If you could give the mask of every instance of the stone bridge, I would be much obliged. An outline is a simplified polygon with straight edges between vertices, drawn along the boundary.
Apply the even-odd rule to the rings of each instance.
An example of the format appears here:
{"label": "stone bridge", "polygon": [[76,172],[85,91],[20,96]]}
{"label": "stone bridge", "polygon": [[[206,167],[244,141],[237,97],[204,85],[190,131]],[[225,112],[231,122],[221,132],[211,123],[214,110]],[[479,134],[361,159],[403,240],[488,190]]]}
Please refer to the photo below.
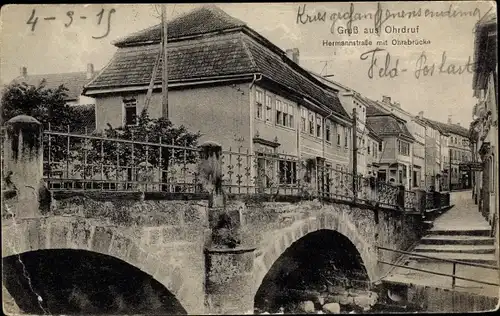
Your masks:
{"label": "stone bridge", "polygon": [[[12,172],[12,181],[16,186],[16,193],[4,199],[2,227],[3,291],[15,309],[36,314],[46,311],[53,313],[88,312],[130,313],[134,312],[203,314],[208,313],[244,313],[260,306],[269,306],[269,296],[279,303],[278,289],[292,288],[302,281],[317,282],[316,272],[327,272],[326,265],[335,265],[337,273],[328,284],[344,286],[334,280],[343,278],[354,279],[364,284],[373,285],[388,271],[389,266],[379,264],[377,260],[392,261],[398,260],[394,253],[378,251],[378,246],[405,250],[418,240],[422,232],[421,213],[412,214],[396,210],[332,200],[302,199],[284,197],[238,196],[217,197],[222,193],[217,190],[205,197],[194,198],[181,194],[177,196],[136,192],[49,192],[42,186],[34,191],[31,184],[41,180],[40,148],[34,140],[24,136],[23,129],[37,130],[36,123],[27,121],[7,141],[18,142],[18,146],[5,147],[8,158],[16,147],[16,158],[5,162]],[[208,143],[206,159],[217,159],[217,147]],[[134,301],[133,296],[142,298],[141,302]],[[4,196],[11,192],[5,189]]]}

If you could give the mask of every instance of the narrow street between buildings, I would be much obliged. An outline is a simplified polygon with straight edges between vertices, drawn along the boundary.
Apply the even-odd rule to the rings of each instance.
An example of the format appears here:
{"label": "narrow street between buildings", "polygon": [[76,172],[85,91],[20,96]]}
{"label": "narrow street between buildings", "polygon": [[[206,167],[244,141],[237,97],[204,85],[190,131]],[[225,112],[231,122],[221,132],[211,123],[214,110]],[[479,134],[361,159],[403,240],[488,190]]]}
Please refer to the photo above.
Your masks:
{"label": "narrow street between buildings", "polygon": [[[491,227],[479,212],[471,197],[471,191],[451,192],[451,203],[453,207],[434,221],[433,226],[413,250],[413,255],[405,256],[404,265],[414,268],[433,271],[445,274],[455,274],[456,276],[490,283],[499,283],[499,275],[498,270],[490,269],[481,265],[498,267],[495,251],[494,239],[491,235]],[[453,278],[404,268],[396,268],[383,280],[386,282],[405,283],[449,289],[453,288]],[[495,297],[499,295],[499,286],[483,284],[465,280],[455,279],[454,290]],[[454,260],[479,265],[475,267],[456,263],[455,267],[452,262],[446,262],[438,259]],[[425,255],[433,258],[418,257],[418,255]]]}

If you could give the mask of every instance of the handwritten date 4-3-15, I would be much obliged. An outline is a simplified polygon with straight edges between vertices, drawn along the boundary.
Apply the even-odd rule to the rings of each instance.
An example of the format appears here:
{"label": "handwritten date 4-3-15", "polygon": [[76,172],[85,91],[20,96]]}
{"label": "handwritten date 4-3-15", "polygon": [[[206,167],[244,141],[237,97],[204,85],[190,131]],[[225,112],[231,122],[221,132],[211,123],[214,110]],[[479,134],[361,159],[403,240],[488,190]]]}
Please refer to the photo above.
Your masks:
{"label": "handwritten date 4-3-15", "polygon": [[[96,19],[97,25],[101,25],[104,19],[108,20],[107,21],[107,28],[105,33],[101,36],[91,36],[95,39],[100,39],[106,37],[110,33],[111,21],[111,15],[117,11],[114,8],[110,9],[105,15],[106,11],[103,7],[96,15]],[[67,28],[71,26],[75,19],[86,20],[88,16],[79,15],[81,16],[75,16],[75,11],[67,11],[66,13],[64,26]],[[26,24],[31,25],[31,31],[34,32],[39,19],[36,13],[36,9],[33,9],[29,18]],[[51,21],[56,20],[56,17],[52,16],[50,17],[44,17],[43,19],[47,21]]]}
{"label": "handwritten date 4-3-15", "polygon": [[[367,74],[370,79],[373,79],[377,74],[379,78],[394,78],[407,71],[409,69],[401,68],[399,66],[399,57],[393,62],[394,58],[385,49],[375,48],[360,55],[360,60],[369,60],[369,66]],[[413,73],[416,79],[420,79],[421,77],[432,76],[435,74],[460,75],[466,72],[471,73],[473,72],[473,64],[470,55],[467,62],[462,64],[451,63],[447,61],[446,51],[444,51],[441,56],[441,61],[439,64],[433,63],[428,63],[428,59],[424,51],[421,53],[415,63],[415,69]],[[381,52],[385,52],[385,59],[381,63],[380,58]]]}

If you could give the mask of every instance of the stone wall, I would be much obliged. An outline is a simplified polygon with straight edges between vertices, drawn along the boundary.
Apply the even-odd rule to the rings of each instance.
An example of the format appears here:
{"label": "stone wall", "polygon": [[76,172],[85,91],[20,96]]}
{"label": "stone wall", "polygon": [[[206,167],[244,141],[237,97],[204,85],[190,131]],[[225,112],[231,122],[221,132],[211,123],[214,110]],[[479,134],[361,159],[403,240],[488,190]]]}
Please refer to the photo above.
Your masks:
{"label": "stone wall", "polygon": [[420,215],[411,215],[392,210],[365,208],[344,204],[321,203],[317,201],[304,201],[297,203],[286,203],[270,202],[241,204],[237,206],[242,209],[244,240],[250,245],[256,245],[255,274],[255,291],[263,278],[274,262],[292,243],[311,232],[323,229],[335,230],[347,237],[354,245],[360,254],[371,281],[375,282],[385,274],[391,267],[387,265],[379,264],[377,259],[392,262],[401,255],[394,252],[378,250],[376,246],[380,246],[404,251],[418,241],[422,233],[422,221]]}
{"label": "stone wall", "polygon": [[408,301],[418,303],[422,306],[424,312],[444,312],[448,313],[453,312],[460,313],[494,311],[497,307],[498,301],[497,297],[484,296],[476,294],[470,293],[419,285],[411,285],[408,289]]}
{"label": "stone wall", "polygon": [[134,266],[151,275],[173,293],[189,313],[204,313],[204,292],[205,262],[203,254],[206,238],[209,238],[206,201],[144,201],[129,199],[113,199],[101,201],[84,196],[73,196],[54,200],[50,211],[40,218],[12,218],[3,222],[2,229],[2,238],[3,244],[2,257],[25,252],[44,249],[71,249],[88,250],[116,257]]}

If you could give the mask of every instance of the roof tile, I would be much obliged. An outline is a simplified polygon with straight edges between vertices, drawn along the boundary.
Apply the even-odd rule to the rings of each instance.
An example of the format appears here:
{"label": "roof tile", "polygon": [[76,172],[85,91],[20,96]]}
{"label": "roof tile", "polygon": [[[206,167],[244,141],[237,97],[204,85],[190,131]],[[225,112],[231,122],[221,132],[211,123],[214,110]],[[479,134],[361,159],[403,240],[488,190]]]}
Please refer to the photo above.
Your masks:
{"label": "roof tile", "polygon": [[[280,55],[276,48],[258,35],[250,35],[246,32],[238,31],[206,38],[177,41],[168,46],[168,71],[169,81],[194,79],[241,74],[251,74],[260,73],[286,87],[323,105],[345,118],[349,118],[336,95],[327,93],[320,87],[320,83],[305,70],[289,61],[284,53]],[[159,40],[159,36],[154,27],[134,34],[118,42],[119,47],[110,63],[96,79],[88,84],[87,89],[99,89],[149,84],[155,62],[160,50],[160,44],[138,45],[139,41],[143,43],[147,40]],[[214,29],[231,28],[245,23],[231,17],[218,8],[211,6],[196,10],[171,22],[172,26],[183,24],[186,30],[179,28],[176,34],[183,34],[201,32],[209,32]],[[161,81],[163,63],[161,60],[155,82]],[[134,42],[137,46],[123,46]]]}
{"label": "roof tile", "polygon": [[[226,37],[206,42],[190,43],[180,46],[168,47],[168,72],[169,80],[180,80],[236,74],[252,72],[256,69],[252,68],[252,63],[239,38],[230,38]],[[120,86],[143,85],[149,84],[156,59],[160,51],[160,46],[155,44],[139,46],[119,48],[111,62],[101,74],[93,81],[89,83],[88,88],[116,87]],[[163,60],[161,59],[155,82],[161,82]]]}
{"label": "roof tile", "polygon": [[429,119],[425,118],[422,119],[427,122],[431,127],[435,128],[440,131],[448,134],[452,134],[459,135],[463,137],[468,137],[469,135],[469,130],[461,126],[459,126],[455,124],[448,124]]}
{"label": "roof tile", "polygon": [[[182,37],[229,29],[246,25],[244,22],[229,15],[215,5],[208,5],[194,10],[167,23],[168,27],[168,39],[172,39]],[[147,42],[159,43],[161,36],[161,23],[147,29],[134,33],[116,41],[113,44],[119,47],[129,45]]]}
{"label": "roof tile", "polygon": [[24,82],[29,85],[38,86],[45,78],[46,82],[46,87],[52,89],[57,89],[61,85],[68,89],[66,92],[67,96],[66,100],[68,101],[77,100],[82,93],[84,85],[88,83],[91,79],[87,79],[87,72],[73,72],[71,73],[59,73],[51,74],[33,75],[29,75],[25,77],[18,77],[13,80],[13,82],[21,83]]}

